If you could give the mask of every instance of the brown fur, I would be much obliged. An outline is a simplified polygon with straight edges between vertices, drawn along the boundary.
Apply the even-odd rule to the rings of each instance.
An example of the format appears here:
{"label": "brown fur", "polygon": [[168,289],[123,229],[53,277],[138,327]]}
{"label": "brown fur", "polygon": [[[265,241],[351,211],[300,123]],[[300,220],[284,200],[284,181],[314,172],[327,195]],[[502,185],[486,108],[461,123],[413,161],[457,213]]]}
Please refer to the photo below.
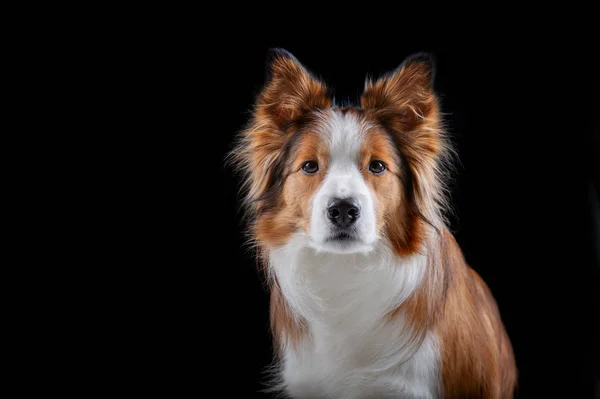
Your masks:
{"label": "brown fur", "polygon": [[[377,214],[377,225],[380,231],[378,233],[385,235],[386,233],[385,229],[388,224],[393,223],[396,219],[396,210],[402,208],[401,204],[406,201],[403,197],[403,191],[401,185],[401,171],[398,166],[400,161],[394,149],[394,144],[390,139],[389,135],[380,129],[376,128],[371,130],[366,136],[363,142],[360,155],[360,166],[363,177],[366,182],[376,195],[378,199]],[[377,160],[381,161],[386,165],[387,169],[382,175],[375,175],[369,172],[369,165],[372,160]]]}
{"label": "brown fur", "polygon": [[444,274],[450,279],[440,318],[435,327],[442,351],[442,370],[445,398],[512,398],[517,378],[517,371],[511,344],[505,330],[495,301],[488,287],[476,272],[467,266],[460,249],[451,234],[445,230],[442,257],[444,261]]}
{"label": "brown fur", "polygon": [[[350,107],[338,108],[336,112],[353,113],[371,126],[360,154],[359,166],[367,183],[378,198],[377,223],[380,234],[388,238],[398,256],[409,256],[421,251],[428,254],[427,270],[421,287],[399,307],[387,315],[387,320],[393,324],[400,313],[408,316],[414,341],[422,339],[426,330],[437,332],[441,354],[441,376],[445,398],[511,398],[516,385],[517,373],[512,347],[491,292],[476,272],[469,268],[453,236],[444,226],[442,213],[445,208],[444,174],[450,149],[444,137],[439,102],[432,88],[433,70],[431,62],[421,57],[411,57],[394,72],[366,85],[361,101],[362,109]],[[327,150],[316,131],[316,112],[333,107],[324,84],[309,74],[292,55],[276,51],[270,65],[270,78],[257,100],[254,116],[234,154],[234,158],[246,173],[247,205],[254,223],[251,232],[260,252],[272,245],[284,244],[295,230],[307,231],[310,218],[309,200],[321,183],[327,164]],[[308,333],[306,322],[295,315],[285,300],[275,279],[271,277],[271,325],[278,350],[295,345]],[[371,160],[380,160],[388,166],[385,174],[375,176],[367,171]],[[317,161],[321,170],[313,176],[301,172],[302,163],[309,160]]]}
{"label": "brown fur", "polygon": [[[299,216],[306,216],[302,211],[302,205],[296,202],[309,196],[319,180],[307,175],[307,187],[293,183],[301,178],[298,164],[306,154],[290,154],[297,149],[304,151],[309,148],[315,151],[314,155],[326,159],[320,152],[314,138],[300,137],[301,143],[296,143],[299,129],[311,124],[315,111],[326,109],[332,105],[332,100],[328,93],[327,86],[313,76],[290,54],[283,52],[275,52],[272,57],[269,67],[269,79],[257,98],[252,120],[247,128],[242,132],[240,141],[232,153],[232,159],[245,174],[246,205],[254,224],[251,230],[253,240],[261,246],[282,244],[298,227]],[[286,193],[282,192],[284,187],[294,186]]]}
{"label": "brown fur", "polygon": [[305,175],[301,169],[304,162],[310,160],[317,161],[321,169],[326,167],[327,157],[326,148],[317,134],[305,133],[298,141],[297,145],[289,156],[288,163],[289,165],[285,175],[285,183],[281,191],[281,195],[278,199],[278,204],[276,208],[258,218],[255,227],[255,235],[261,242],[276,245],[284,244],[292,233],[298,230],[308,231],[310,216],[309,200],[318,188],[323,179],[323,173],[322,169],[314,175]]}
{"label": "brown fur", "polygon": [[503,325],[496,303],[488,287],[476,272],[467,265],[460,249],[451,233],[444,229],[438,246],[429,249],[430,260],[425,279],[421,288],[400,306],[388,315],[389,322],[393,324],[400,313],[406,315],[413,329],[413,340],[422,339],[426,330],[432,330],[437,333],[442,362],[441,367],[442,384],[445,399],[473,398],[498,399],[512,398],[517,384],[517,370],[511,343]]}
{"label": "brown fur", "polygon": [[402,164],[405,169],[404,179],[407,190],[403,192],[404,200],[400,203],[395,216],[388,221],[387,234],[398,255],[403,256],[416,252],[425,240],[424,224],[439,218],[438,212],[443,206],[443,186],[439,177],[438,162],[444,159],[448,149],[443,137],[437,97],[432,89],[433,67],[426,62],[409,58],[398,70],[373,82],[367,82],[361,101],[367,117],[380,125],[391,135],[399,150]]}
{"label": "brown fur", "polygon": [[[326,85],[314,77],[291,55],[283,52],[274,52],[269,64],[269,78],[257,99],[251,122],[242,133],[240,141],[232,153],[232,159],[245,174],[244,188],[246,192],[246,206],[253,223],[250,229],[252,240],[256,243],[260,254],[268,246],[284,244],[294,231],[308,228],[309,216],[309,199],[322,181],[323,173],[309,176],[303,174],[301,167],[304,161],[313,160],[318,162],[321,168],[325,168],[328,156],[318,135],[305,132],[299,136],[299,129],[314,124],[314,112],[328,108],[333,104]],[[304,334],[306,329],[305,322],[294,315],[282,295],[276,280],[270,279],[271,304],[270,315],[272,333],[279,352],[287,345],[295,345]]]}
{"label": "brown fur", "polygon": [[[477,274],[467,266],[461,252],[452,235],[445,229],[438,234],[427,222],[438,222],[445,204],[441,170],[449,149],[444,139],[439,113],[439,103],[431,84],[433,71],[427,63],[409,60],[398,70],[374,83],[368,83],[362,98],[362,105],[368,116],[389,132],[395,141],[401,158],[399,163],[406,168],[400,171],[400,176],[405,182],[396,211],[387,224],[387,235],[399,256],[409,255],[421,250],[426,251],[429,258],[428,269],[422,287],[397,309],[387,316],[392,323],[400,312],[407,315],[413,328],[413,339],[422,339],[426,330],[433,329],[438,333],[442,357],[442,373],[445,398],[511,398],[516,384],[516,366],[511,344],[503,325],[495,302],[489,289]],[[442,241],[437,248],[426,243]]]}
{"label": "brown fur", "polygon": [[275,346],[280,355],[288,345],[294,347],[306,336],[307,330],[307,326],[305,321],[297,316],[289,307],[282,294],[278,283],[275,279],[271,284],[270,315],[271,331],[274,337]]}

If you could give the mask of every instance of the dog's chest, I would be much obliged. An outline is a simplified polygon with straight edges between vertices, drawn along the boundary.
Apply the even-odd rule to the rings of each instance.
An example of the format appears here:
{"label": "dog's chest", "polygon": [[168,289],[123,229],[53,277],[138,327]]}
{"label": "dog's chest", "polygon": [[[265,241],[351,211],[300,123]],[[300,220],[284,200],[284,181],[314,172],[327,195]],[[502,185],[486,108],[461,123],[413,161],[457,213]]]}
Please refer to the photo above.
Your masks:
{"label": "dog's chest", "polygon": [[436,398],[439,352],[435,336],[431,332],[421,344],[408,340],[409,331],[403,314],[399,314],[391,321],[385,317],[420,286],[425,266],[422,259],[416,258],[398,265],[385,264],[385,258],[376,255],[341,260],[335,256],[310,256],[290,253],[275,259],[275,272],[284,296],[293,310],[307,321],[308,333],[295,349],[288,348],[283,360],[281,376],[287,392],[293,398]]}
{"label": "dog's chest", "polygon": [[[335,337],[321,338],[317,336],[312,338],[321,342],[313,348],[294,352],[289,351],[285,356],[282,377],[288,394],[293,398],[345,398],[349,399],[370,398],[438,398],[439,382],[438,378],[439,362],[439,353],[436,340],[433,335],[428,336],[421,346],[406,359],[407,354],[395,353],[387,342],[370,339],[352,341],[346,340],[335,342]],[[403,350],[398,346],[399,353]],[[377,338],[383,339],[383,334]]]}

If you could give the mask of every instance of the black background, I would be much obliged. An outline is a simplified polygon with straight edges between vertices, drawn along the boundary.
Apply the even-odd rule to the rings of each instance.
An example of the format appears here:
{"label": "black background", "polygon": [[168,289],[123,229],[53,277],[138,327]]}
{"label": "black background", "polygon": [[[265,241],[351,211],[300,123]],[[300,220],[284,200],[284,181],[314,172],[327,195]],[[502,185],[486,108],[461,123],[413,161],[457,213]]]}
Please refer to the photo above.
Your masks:
{"label": "black background", "polygon": [[451,226],[469,264],[483,277],[493,292],[514,347],[519,370],[519,398],[592,398],[598,391],[600,329],[598,325],[600,276],[598,236],[594,236],[594,224],[598,230],[598,175],[599,141],[591,135],[598,132],[598,71],[593,47],[581,38],[566,44],[558,37],[532,33],[509,40],[502,35],[446,40],[442,33],[429,40],[420,35],[389,36],[379,35],[356,41],[353,35],[314,34],[289,41],[276,32],[257,33],[243,30],[230,38],[206,31],[200,44],[184,38],[163,44],[160,58],[168,77],[149,86],[159,91],[164,131],[154,143],[159,150],[149,155],[155,176],[163,185],[155,189],[156,206],[161,209],[147,225],[160,226],[161,248],[147,248],[150,257],[164,255],[163,266],[150,269],[157,284],[151,288],[155,301],[149,316],[158,332],[146,359],[169,376],[171,389],[189,388],[203,392],[210,388],[237,397],[260,397],[262,371],[271,361],[272,351],[268,328],[268,296],[249,249],[245,248],[238,193],[239,180],[223,162],[235,136],[244,125],[265,76],[265,57],[268,47],[283,47],[295,55],[303,64],[335,89],[336,101],[358,101],[367,74],[376,76],[398,67],[403,58],[416,51],[431,51],[437,58],[436,88],[461,163],[457,166],[451,201],[455,209]]}

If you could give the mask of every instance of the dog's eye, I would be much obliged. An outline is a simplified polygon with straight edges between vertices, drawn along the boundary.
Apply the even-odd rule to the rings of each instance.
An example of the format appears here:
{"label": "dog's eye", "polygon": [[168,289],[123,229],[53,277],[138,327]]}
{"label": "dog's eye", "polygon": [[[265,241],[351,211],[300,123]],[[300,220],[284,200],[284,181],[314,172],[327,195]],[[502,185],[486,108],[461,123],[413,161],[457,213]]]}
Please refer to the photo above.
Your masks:
{"label": "dog's eye", "polygon": [[302,165],[302,169],[304,173],[308,174],[312,174],[316,173],[319,169],[317,162],[311,161],[307,161]]}
{"label": "dog's eye", "polygon": [[369,171],[375,174],[379,174],[383,173],[386,169],[386,168],[383,162],[375,160],[376,161],[372,161],[369,166]]}

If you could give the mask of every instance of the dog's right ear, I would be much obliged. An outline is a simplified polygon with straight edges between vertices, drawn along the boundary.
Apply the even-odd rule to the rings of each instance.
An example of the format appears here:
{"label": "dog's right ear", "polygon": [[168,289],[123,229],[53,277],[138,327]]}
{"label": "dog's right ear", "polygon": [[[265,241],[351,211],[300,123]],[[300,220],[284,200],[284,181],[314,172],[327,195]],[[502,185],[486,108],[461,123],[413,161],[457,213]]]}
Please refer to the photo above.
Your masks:
{"label": "dog's right ear", "polygon": [[265,85],[257,100],[256,107],[257,116],[272,123],[281,130],[289,123],[306,113],[316,109],[325,109],[331,106],[333,102],[326,85],[314,76],[291,54],[285,50],[276,48],[268,50],[267,59],[267,77]]}
{"label": "dog's right ear", "polygon": [[313,110],[329,108],[333,102],[326,85],[309,73],[294,56],[282,49],[273,49],[268,52],[267,80],[256,101],[251,121],[241,134],[240,139],[228,158],[237,168],[247,174],[242,187],[246,190],[245,203],[254,215],[266,213],[275,203],[277,190],[281,189],[286,171],[286,144],[291,134],[288,128],[299,118]]}

